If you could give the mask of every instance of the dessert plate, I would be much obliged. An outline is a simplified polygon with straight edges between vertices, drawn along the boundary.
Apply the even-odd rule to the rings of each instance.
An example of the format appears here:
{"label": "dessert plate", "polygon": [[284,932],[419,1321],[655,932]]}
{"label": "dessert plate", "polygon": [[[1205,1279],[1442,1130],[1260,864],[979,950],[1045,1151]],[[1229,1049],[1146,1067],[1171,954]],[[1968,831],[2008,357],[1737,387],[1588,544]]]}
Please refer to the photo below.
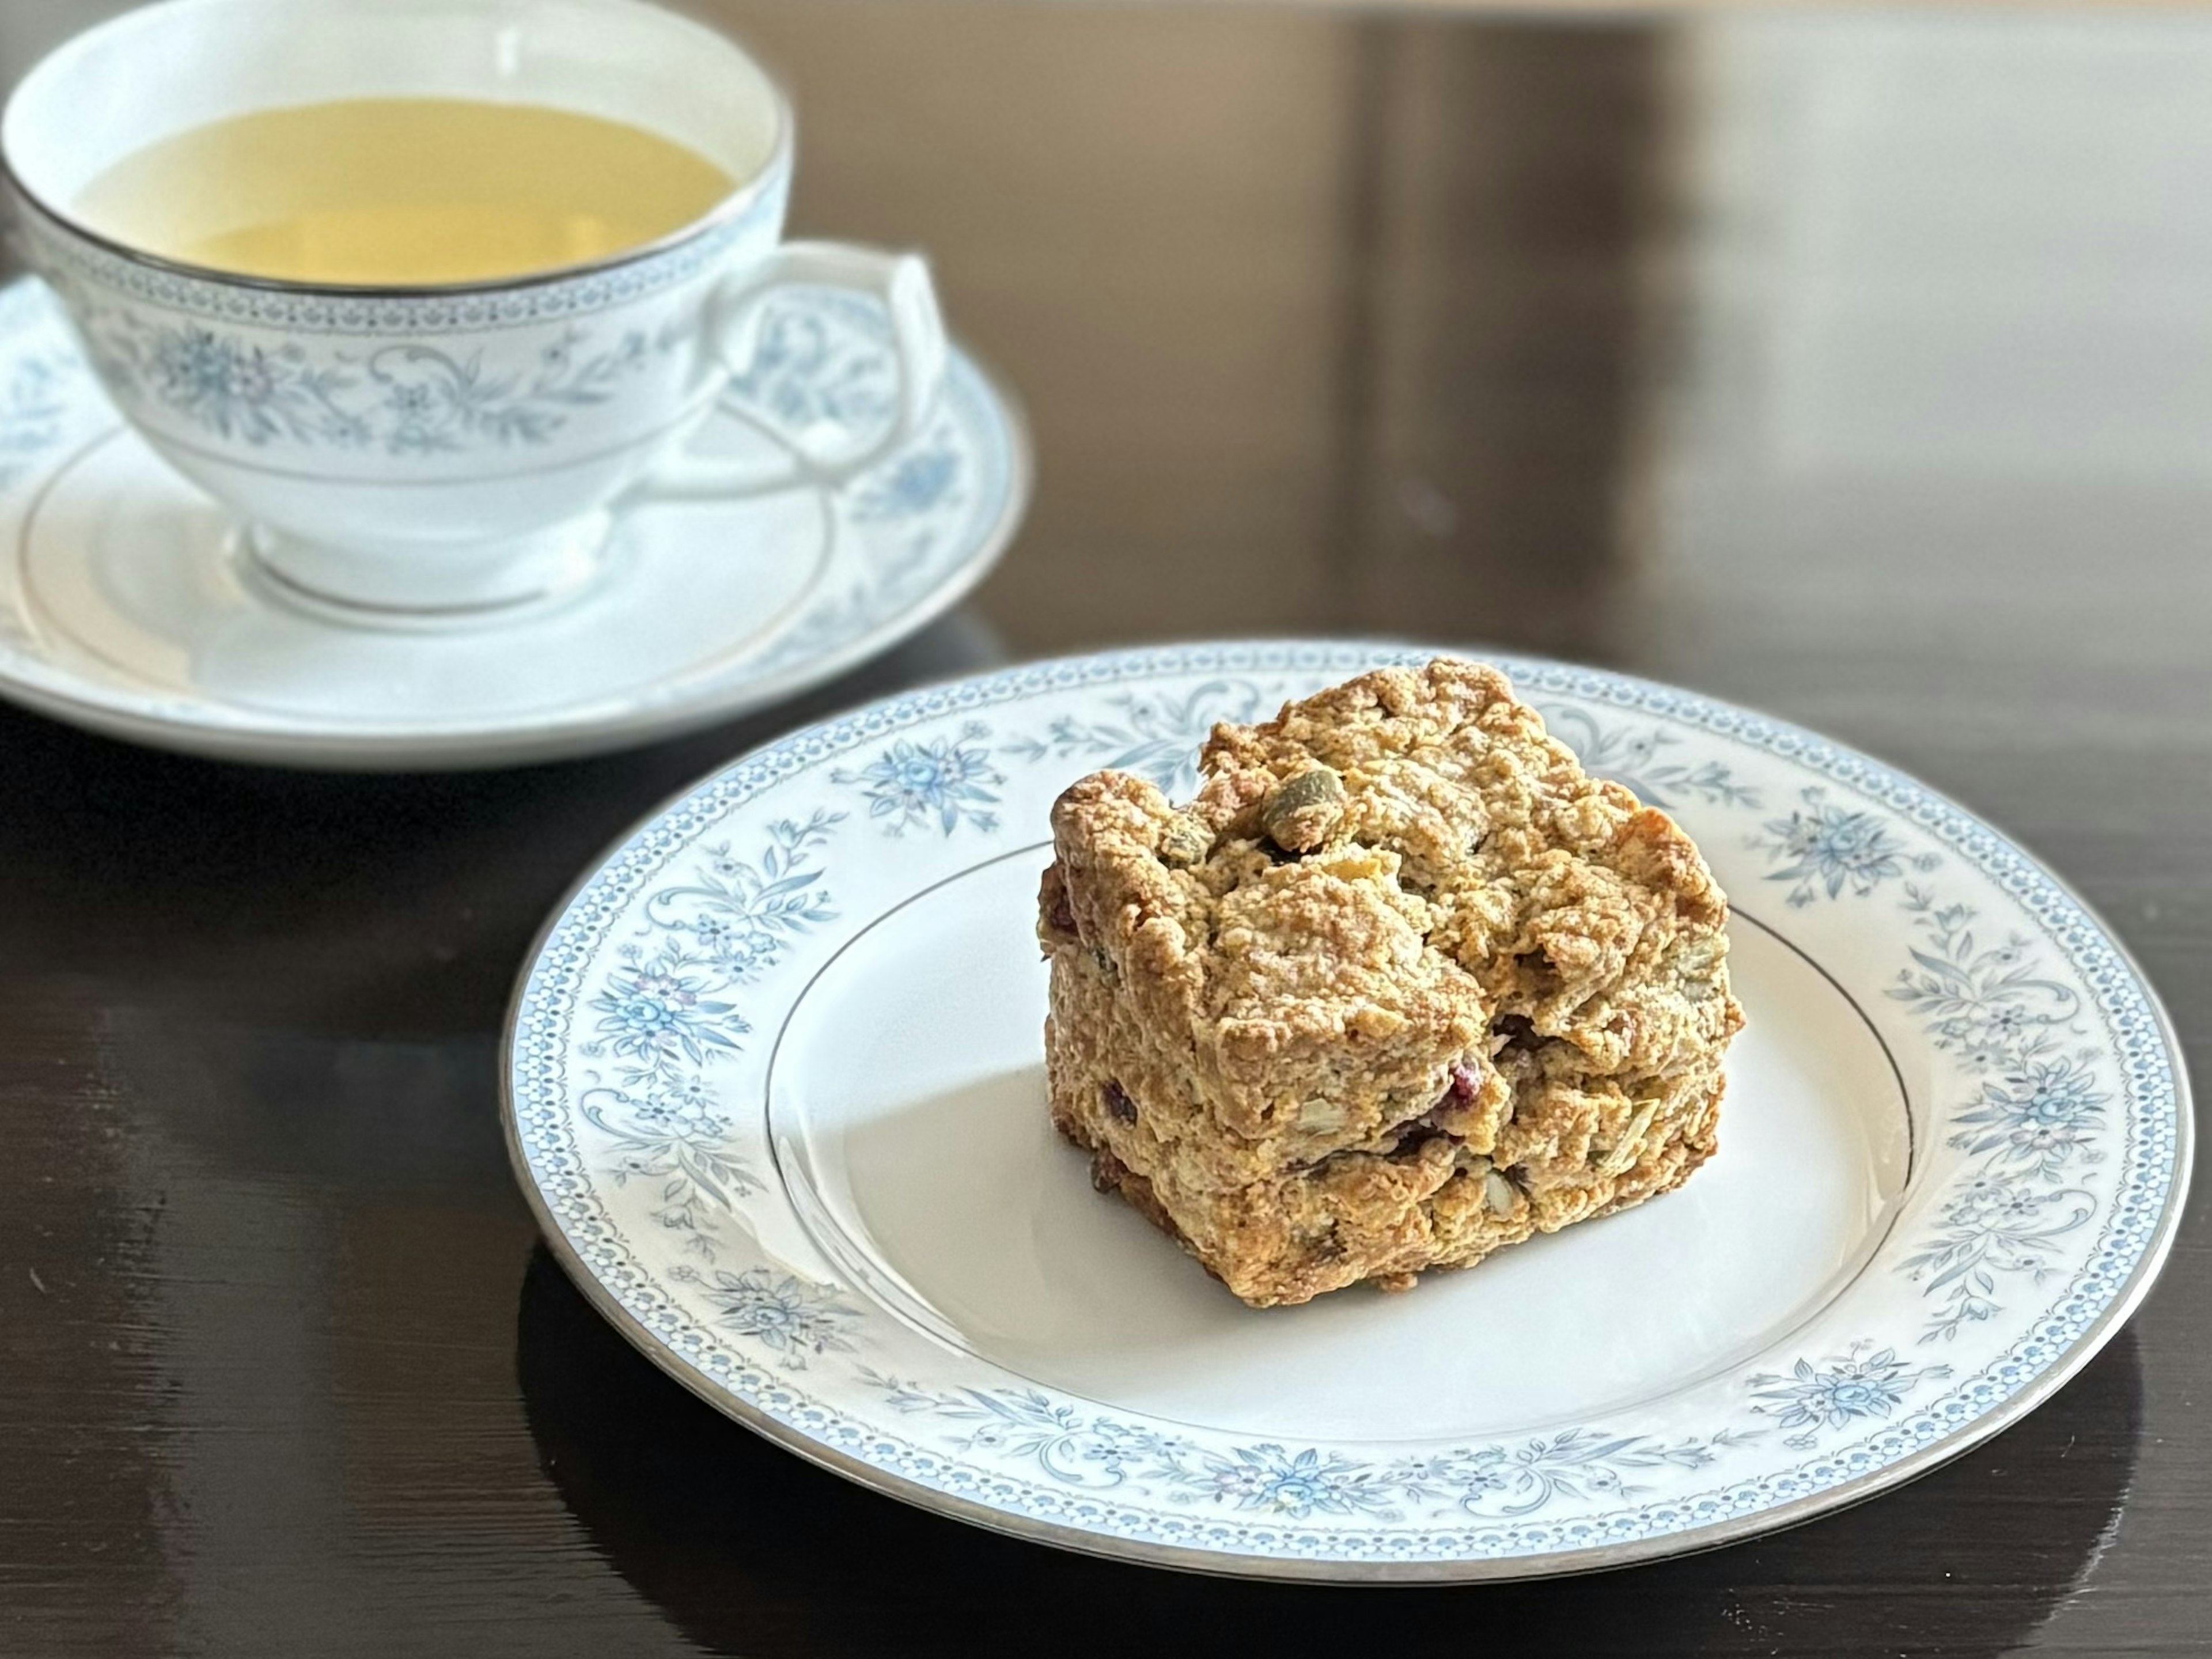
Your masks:
{"label": "dessert plate", "polygon": [[[778,487],[707,503],[638,507],[618,519],[603,569],[580,589],[544,606],[437,631],[367,626],[300,602],[262,574],[223,509],[169,471],[119,422],[44,286],[29,279],[0,290],[0,697],[115,737],[226,758],[308,766],[383,769],[483,766],[562,757],[639,744],[734,716],[817,684],[886,649],[943,612],[980,580],[1012,537],[1029,494],[1028,441],[1013,404],[968,356],[954,352],[941,410],[916,438],[845,488]],[[860,428],[891,417],[892,362],[883,313],[844,294],[810,289],[778,299],[763,324],[763,355],[692,441],[706,452],[758,459],[763,478],[781,474],[781,425],[831,419]],[[251,398],[250,375],[201,386],[191,395]],[[218,370],[179,360],[178,375]]]}
{"label": "dessert plate", "polygon": [[1045,975],[1030,932],[1049,801],[1075,775],[1113,764],[1185,793],[1210,722],[1267,716],[1285,699],[1417,652],[1348,644],[1194,647],[1062,660],[922,691],[800,732],[732,764],[644,823],[586,878],[547,927],[516,994],[507,1046],[508,1135],[517,1173],[558,1258],[609,1320],[685,1386],[770,1438],[854,1480],[951,1516],[1066,1547],[1185,1568],[1313,1580],[1458,1580],[1561,1572],[1694,1550],[1794,1523],[1907,1480],[2002,1429],[2082,1366],[2142,1297],[2168,1247],[2187,1187],[2191,1120],[2175,1043],[2153,995],[2107,932],[2062,885],[2000,835],[1910,779],[1806,732],[1656,684],[1555,664],[1497,659],[1585,763],[1679,816],[1735,900],[1733,975],[1750,1024],[1731,1051],[1719,1155],[1679,1192],[1389,1295],[1356,1287],[1293,1309],[1246,1309],[1126,1206],[1090,1191],[1085,1158],[1049,1128],[1041,1068]]}

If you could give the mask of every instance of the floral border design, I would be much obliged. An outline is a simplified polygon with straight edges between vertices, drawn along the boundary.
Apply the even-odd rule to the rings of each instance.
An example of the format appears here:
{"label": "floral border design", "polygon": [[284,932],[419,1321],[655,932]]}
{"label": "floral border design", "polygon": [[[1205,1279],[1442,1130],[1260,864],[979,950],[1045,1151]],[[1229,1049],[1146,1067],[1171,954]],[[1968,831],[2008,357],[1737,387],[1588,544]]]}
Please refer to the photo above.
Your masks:
{"label": "floral border design", "polygon": [[[0,493],[8,491],[29,477],[59,448],[71,424],[70,416],[88,385],[88,369],[80,353],[50,324],[50,342],[17,351],[0,366]],[[0,289],[0,340],[13,344],[51,319],[44,294],[33,283],[18,282]],[[33,647],[37,634],[0,588],[0,647]]]}
{"label": "floral border design", "polygon": [[717,1269],[706,1275],[686,1265],[671,1270],[672,1279],[701,1286],[721,1328],[761,1344],[786,1370],[806,1370],[808,1357],[856,1352],[851,1334],[862,1316],[830,1289],[793,1274],[760,1267],[738,1274]]}
{"label": "floral border design", "polygon": [[[912,447],[858,481],[848,495],[847,525],[839,531],[842,558],[855,574],[833,586],[751,665],[760,673],[827,653],[908,607],[939,576],[955,527],[980,501],[1014,500],[1012,456],[1003,445],[989,449],[964,439],[952,415],[945,412]],[[757,355],[746,374],[733,380],[724,401],[769,430],[794,428],[827,419],[866,432],[895,418],[896,374],[888,321],[878,308],[836,290],[813,290],[806,315],[772,313],[763,325]],[[955,383],[948,385],[947,398],[975,393]]]}
{"label": "floral border design", "polygon": [[122,306],[100,306],[85,337],[112,394],[152,404],[217,438],[260,449],[281,446],[423,457],[488,448],[531,447],[549,445],[578,412],[609,402],[623,381],[633,378],[694,337],[697,323],[672,319],[653,331],[632,327],[608,343],[593,344],[591,331],[571,324],[538,349],[529,364],[489,363],[481,348],[455,352],[417,341],[391,343],[369,351],[312,353],[296,339],[270,345],[200,323],[150,320]]}
{"label": "floral border design", "polygon": [[586,1006],[597,1018],[578,1054],[609,1068],[585,1070],[576,1109],[610,1144],[609,1178],[619,1188],[634,1179],[659,1183],[653,1220],[684,1235],[684,1249],[713,1262],[722,1241],[721,1221],[763,1183],[747,1160],[729,1148],[732,1123],[713,1083],[712,1070],[741,1050],[752,1029],[729,998],[737,988],[757,982],[797,939],[836,919],[823,872],[813,860],[844,815],[817,811],[805,821],[779,820],[769,825],[766,848],[754,859],[738,856],[726,841],[708,848],[687,881],[658,890],[647,905],[642,939],[624,943]]}
{"label": "floral border design", "polygon": [[953,736],[933,740],[896,739],[864,768],[833,769],[832,781],[860,789],[870,817],[881,822],[886,834],[896,837],[915,827],[931,828],[949,837],[963,826],[988,834],[999,827],[997,788],[1006,783],[1006,775],[993,765],[988,743],[991,728],[981,722],[969,722]]}
{"label": "floral border design", "polygon": [[1799,805],[1745,842],[1778,866],[1766,878],[1791,884],[1790,906],[1870,897],[1893,881],[1902,884],[1901,909],[1922,939],[1886,994],[1921,1024],[1936,1050],[1951,1054],[1974,1091],[1947,1120],[1953,1131],[1945,1144],[1974,1159],[1969,1176],[1948,1193],[1923,1242],[1895,1265],[1934,1304],[1921,1341],[1955,1339],[1965,1324],[1989,1320],[2002,1310],[1999,1292],[2008,1280],[2039,1286],[2051,1276],[2070,1235],[2094,1218],[2100,1205],[2087,1186],[2104,1155],[2094,1143],[2111,1102],[2078,994],[2045,971],[2034,941],[2014,931],[1996,944],[1977,941],[1972,906],[1942,902],[1906,874],[1937,870],[1942,855],[1914,847],[1897,824],[1875,810],[1836,804],[1825,785],[1801,790]]}
{"label": "floral border design", "polygon": [[[1347,670],[1390,655],[1345,647],[1205,647],[1060,663],[924,693],[802,733],[731,769],[653,825],[586,885],[549,941],[517,1006],[514,1113],[548,1220],[654,1339],[672,1342],[729,1395],[820,1443],[902,1479],[1016,1515],[1167,1551],[1276,1559],[1451,1564],[1535,1553],[1579,1553],[1695,1532],[1832,1490],[1993,1425],[1990,1415],[2069,1356],[2162,1245],[2187,1158],[2179,1079],[2161,1026],[2140,983],[2093,921],[2039,869],[1984,828],[1907,780],[1803,733],[1655,686],[1548,665],[1509,665],[1525,686],[1640,711],[1748,744],[1871,798],[1981,872],[2032,915],[2087,988],[2125,1080],[2125,1174],[2083,1264],[2008,1347],[1947,1393],[1903,1415],[1909,1395],[1953,1377],[1949,1365],[1905,1366],[1893,1351],[1856,1341],[1846,1352],[1743,1380],[1751,1415],[1802,1431],[1784,1443],[1805,1451],[1824,1433],[1871,1423],[1873,1432],[1797,1466],[1700,1493],[1586,1514],[1568,1523],[1498,1523],[1463,1530],[1431,1517],[1420,1528],[1374,1528],[1374,1470],[1346,1453],[1260,1444],[1222,1453],[1249,1473],[1221,1475],[1216,1461],[1187,1465],[1218,1487],[1212,1503],[1262,1517],[1224,1526],[1099,1495],[1049,1475],[1042,1486],[988,1472],[961,1446],[951,1455],[898,1440],[823,1404],[770,1389],[738,1354],[696,1340],[681,1310],[652,1293],[573,1170],[549,1056],[571,975],[602,917],[611,918],[688,833],[775,782],[931,717],[1082,684],[1110,690],[1171,672]],[[1084,1445],[1127,1440],[1119,1425],[1042,1397],[1045,1413]],[[2001,1084],[1958,1115],[1965,1152],[2000,1127],[1973,1115],[2010,1110],[2023,1097]],[[908,1411],[981,1411],[1001,1422],[1030,1409],[889,1385],[919,1400]],[[1693,1468],[1754,1437],[1733,1427],[1696,1443]],[[1619,1472],[1630,1452],[1665,1461],[1674,1447],[1626,1444],[1592,1457]],[[1574,1429],[1556,1455],[1638,1438]],[[1975,1156],[2029,1167],[2006,1131]],[[1303,1502],[1309,1516],[1337,1513],[1359,1525],[1314,1528],[1290,1512]],[[1630,1495],[1593,1480],[1582,1497]],[[1495,1448],[1448,1453],[1478,1459]]]}
{"label": "floral border design", "polygon": [[1181,693],[1133,691],[1103,699],[1114,714],[1102,720],[1086,720],[1066,715],[1054,720],[1043,733],[1014,739],[1005,746],[1009,756],[1027,763],[1080,759],[1086,768],[1126,770],[1145,776],[1173,799],[1186,799],[1196,786],[1198,753],[1216,723],[1224,720],[1243,723],[1260,719],[1285,695],[1285,683],[1277,681],[1266,687],[1245,678],[1215,678]]}
{"label": "floral border design", "polygon": [[1661,725],[1603,726],[1587,710],[1569,704],[1550,703],[1540,708],[1551,734],[1572,750],[1586,769],[1625,785],[1647,804],[1670,810],[1686,798],[1723,807],[1756,808],[1760,803],[1759,789],[1740,781],[1730,764],[1710,757],[1692,763],[1673,755],[1684,740]]}
{"label": "floral border design", "polygon": [[1475,1518],[1529,1516],[1561,1497],[1638,1494],[1636,1474],[1659,1468],[1698,1469],[1763,1432],[1754,1427],[1668,1443],[1577,1427],[1514,1443],[1498,1443],[1378,1462],[1311,1447],[1292,1449],[1271,1441],[1210,1449],[1183,1436],[1096,1413],[1033,1389],[932,1390],[862,1368],[855,1373],[900,1413],[969,1425],[951,1443],[963,1450],[987,1450],[1033,1463],[1049,1479],[1078,1490],[1123,1488],[1136,1497],[1158,1495],[1178,1505],[1203,1503],[1303,1522],[1316,1514],[1402,1521],[1405,1504],[1448,1502]]}
{"label": "floral border design", "polygon": [[8,365],[4,380],[0,380],[0,490],[13,483],[59,443],[68,408],[68,398],[82,370],[82,360],[62,350],[27,355]]}
{"label": "floral border design", "polygon": [[[757,654],[731,663],[729,679],[795,690],[921,625],[979,580],[1009,540],[1027,496],[1026,455],[1017,424],[972,362],[955,355],[943,408],[924,436],[830,500],[836,551],[823,590]],[[64,443],[111,425],[118,419],[67,327],[58,300],[44,282],[28,276],[0,287],[0,505],[18,511]],[[288,721],[268,725],[193,699],[105,690],[48,663],[36,632],[0,589],[0,647],[8,679],[58,691],[72,703],[203,732],[217,728],[284,744],[299,733]],[[849,296],[811,289],[790,310]]]}
{"label": "floral border design", "polygon": [[1747,1379],[1756,1413],[1772,1417],[1779,1426],[1798,1430],[1783,1443],[1798,1449],[1815,1445],[1822,1431],[1847,1426],[1857,1419],[1890,1419],[1922,1381],[1948,1379],[1952,1370],[1947,1364],[1912,1368],[1899,1359],[1893,1348],[1874,1349],[1872,1342],[1861,1340],[1819,1367],[1801,1358],[1789,1374],[1758,1373]]}
{"label": "floral border design", "polygon": [[1922,1341],[1955,1337],[1963,1324],[1996,1316],[2001,1276],[2039,1285],[2051,1277],[2063,1239],[2094,1217],[2098,1202],[2085,1188],[2106,1155],[2094,1142],[2113,1096],[2102,1081],[2078,994],[2042,972],[2030,939],[2014,933],[1995,945],[1976,940],[1974,909],[1962,904],[1938,905],[1929,892],[1908,882],[1903,907],[1924,939],[1887,994],[1917,1018],[1938,1049],[1954,1054],[1974,1091],[1951,1116],[1948,1144],[1974,1159],[1972,1176],[1951,1191],[1923,1246],[1899,1264],[1936,1305]]}
{"label": "floral border design", "polygon": [[1779,867],[1768,872],[1767,880],[1793,884],[1786,899],[1792,908],[1802,908],[1824,898],[1868,897],[1888,881],[1902,878],[1908,868],[1924,873],[1941,863],[1938,854],[1911,854],[1887,820],[1872,810],[1834,805],[1825,785],[1814,785],[1800,791],[1800,805],[1784,817],[1766,821],[1760,834],[1747,838],[1747,847],[1766,853]]}

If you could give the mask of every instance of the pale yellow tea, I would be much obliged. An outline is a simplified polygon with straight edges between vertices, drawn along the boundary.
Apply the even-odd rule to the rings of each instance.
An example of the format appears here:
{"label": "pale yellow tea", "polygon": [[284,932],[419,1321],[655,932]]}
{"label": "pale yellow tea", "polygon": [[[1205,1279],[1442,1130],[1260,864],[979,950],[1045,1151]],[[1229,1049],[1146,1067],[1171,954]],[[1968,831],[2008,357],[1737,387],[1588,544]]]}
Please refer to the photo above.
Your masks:
{"label": "pale yellow tea", "polygon": [[239,273],[316,283],[422,284],[505,277],[586,262],[648,243],[701,217],[734,187],[730,175],[687,147],[623,123],[544,106],[428,98],[375,98],[253,112],[193,129],[132,154],[94,179],[74,204],[81,221],[110,239],[173,259]]}

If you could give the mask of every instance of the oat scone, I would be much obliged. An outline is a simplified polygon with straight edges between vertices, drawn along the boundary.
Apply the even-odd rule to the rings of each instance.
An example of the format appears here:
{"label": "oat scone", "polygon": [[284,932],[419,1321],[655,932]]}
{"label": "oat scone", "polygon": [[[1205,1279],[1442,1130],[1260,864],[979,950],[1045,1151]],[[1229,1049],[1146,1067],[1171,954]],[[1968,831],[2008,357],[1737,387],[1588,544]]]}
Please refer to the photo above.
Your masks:
{"label": "oat scone", "polygon": [[1070,787],[1053,807],[1055,858],[1042,881],[1038,935],[1051,963],[1047,1070],[1054,1122],[1092,1156],[1093,1176],[1180,1241],[1235,1294],[1256,1306],[1293,1303],[1367,1279],[1401,1289],[1426,1267],[1468,1266],[1498,1247],[1630,1206],[1678,1185],[1714,1151],[1725,1048],[1743,1021],[1727,975],[1726,901],[1687,836],[1620,785],[1589,777],[1494,669],[1443,659],[1364,674],[1251,726],[1218,726],[1202,750],[1197,799],[1179,811],[1146,780],[1102,771]]}

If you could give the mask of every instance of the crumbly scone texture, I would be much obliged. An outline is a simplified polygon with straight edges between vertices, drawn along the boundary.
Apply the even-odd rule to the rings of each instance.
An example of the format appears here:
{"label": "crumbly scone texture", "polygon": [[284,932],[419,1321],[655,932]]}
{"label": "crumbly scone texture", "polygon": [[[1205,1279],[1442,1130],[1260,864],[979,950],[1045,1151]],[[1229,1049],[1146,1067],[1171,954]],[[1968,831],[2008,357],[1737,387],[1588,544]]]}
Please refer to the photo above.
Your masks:
{"label": "crumbly scone texture", "polygon": [[1180,811],[1145,779],[1102,771],[1067,788],[1052,809],[1055,857],[1042,880],[1037,935],[1051,964],[1047,1071],[1054,1122],[1091,1156],[1095,1184],[1127,1198],[1248,1304],[1293,1304],[1364,1279],[1403,1289],[1425,1268],[1469,1266],[1500,1246],[1628,1206],[1677,1186],[1715,1150],[1724,1049],[1743,1022],[1727,969],[1727,902],[1686,834],[1619,784],[1590,777],[1493,668],[1443,659],[1421,668],[1380,669],[1295,703],[1265,724],[1217,726],[1202,750],[1198,796]]}

